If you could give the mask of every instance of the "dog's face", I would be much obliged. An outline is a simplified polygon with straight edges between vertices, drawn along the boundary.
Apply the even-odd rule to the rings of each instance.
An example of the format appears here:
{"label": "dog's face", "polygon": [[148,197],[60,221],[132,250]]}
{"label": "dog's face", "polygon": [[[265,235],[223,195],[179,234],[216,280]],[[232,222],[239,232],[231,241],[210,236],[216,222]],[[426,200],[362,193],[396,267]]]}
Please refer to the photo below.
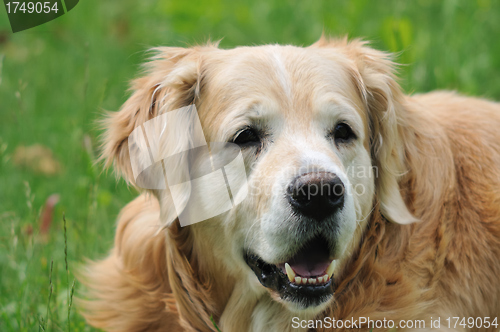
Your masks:
{"label": "dog's face", "polygon": [[204,95],[198,107],[209,141],[233,142],[241,148],[247,168],[249,189],[246,199],[227,214],[217,219],[229,229],[224,240],[228,245],[227,251],[236,254],[234,258],[246,263],[264,286],[292,308],[301,309],[322,304],[331,298],[333,290],[332,274],[336,273],[357,242],[373,204],[375,182],[368,136],[368,117],[359,94],[345,67],[324,49],[304,49],[293,47],[266,46],[258,48],[239,49],[215,53],[206,65],[211,68],[211,73],[207,73]]}
{"label": "dog's face", "polygon": [[[208,244],[214,254],[238,282],[247,284],[250,292],[269,292],[274,300],[284,303],[292,311],[320,312],[333,297],[337,277],[359,244],[374,204],[379,204],[386,218],[394,222],[405,223],[413,221],[399,193],[397,177],[404,171],[399,153],[397,110],[402,97],[390,71],[390,63],[383,53],[364,47],[362,43],[329,43],[323,40],[308,48],[285,46],[248,47],[222,51],[216,48],[168,50],[168,54],[159,57],[150,76],[136,81],[136,92],[122,110],[123,118],[121,129],[117,126],[107,139],[117,136],[119,130],[123,131],[121,141],[132,125],[147,119],[151,111],[159,113],[194,102],[197,106],[206,140],[210,142],[230,142],[238,145],[242,152],[247,172],[248,192],[242,202],[230,211],[192,226],[196,240]],[[126,163],[127,154],[116,147],[120,137],[108,144],[108,155],[118,157],[118,165],[126,175],[131,172]],[[166,192],[155,191],[162,204],[162,219],[171,219],[171,203]],[[163,142],[166,149],[181,142]],[[211,204],[211,197],[202,197],[207,205]],[[233,198],[245,193],[232,192]],[[160,97],[154,96],[161,87]]]}

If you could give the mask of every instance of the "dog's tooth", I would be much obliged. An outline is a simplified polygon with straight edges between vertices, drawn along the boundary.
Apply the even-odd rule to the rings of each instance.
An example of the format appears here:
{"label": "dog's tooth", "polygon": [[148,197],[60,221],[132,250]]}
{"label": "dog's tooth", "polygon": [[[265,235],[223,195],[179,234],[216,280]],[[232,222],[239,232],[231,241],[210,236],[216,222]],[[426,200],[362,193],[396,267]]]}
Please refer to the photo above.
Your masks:
{"label": "dog's tooth", "polygon": [[328,275],[328,274],[326,274],[323,276],[323,280],[325,283],[330,279]]}
{"label": "dog's tooth", "polygon": [[318,277],[317,279],[319,283],[323,283],[323,277]]}
{"label": "dog's tooth", "polygon": [[329,278],[331,278],[334,272],[335,264],[334,266],[334,261],[332,261],[326,271],[326,275],[327,274]]}
{"label": "dog's tooth", "polygon": [[296,274],[295,273],[288,263],[285,263],[285,269],[288,277],[290,281],[290,282],[294,282],[295,278],[296,278]]}
{"label": "dog's tooth", "polygon": [[316,280],[317,282],[316,278],[309,278],[308,281],[309,284],[316,284]]}
{"label": "dog's tooth", "polygon": [[301,284],[301,277],[295,277],[295,279],[294,279],[296,284],[299,285]]}

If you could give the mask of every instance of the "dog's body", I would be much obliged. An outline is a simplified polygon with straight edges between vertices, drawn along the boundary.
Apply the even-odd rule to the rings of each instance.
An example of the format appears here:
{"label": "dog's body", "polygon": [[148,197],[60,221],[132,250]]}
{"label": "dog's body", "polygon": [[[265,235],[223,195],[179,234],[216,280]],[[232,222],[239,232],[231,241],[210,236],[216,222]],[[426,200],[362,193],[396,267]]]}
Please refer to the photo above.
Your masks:
{"label": "dog's body", "polygon": [[[143,194],[124,208],[119,219],[114,249],[108,258],[89,267],[85,278],[91,300],[86,306],[86,316],[91,324],[109,331],[213,331],[211,315],[223,332],[308,330],[303,320],[331,318],[354,321],[362,317],[378,320],[424,320],[423,330],[443,331],[498,330],[495,326],[479,328],[448,324],[448,317],[499,317],[500,310],[500,104],[444,92],[413,96],[404,96],[392,78],[391,64],[383,53],[375,51],[358,42],[330,42],[323,39],[309,48],[269,46],[225,51],[212,47],[197,49],[168,49],[154,61],[154,67],[146,77],[136,81],[134,94],[120,112],[109,119],[104,154],[132,182],[127,150],[123,143],[134,128],[161,112],[160,108],[167,103],[170,110],[195,102],[208,141],[228,141],[230,128],[238,129],[234,123],[251,102],[260,101],[257,115],[266,133],[251,142],[262,144],[256,151],[242,143],[250,186],[258,182],[260,188],[275,187],[281,179],[286,186],[293,179],[284,170],[304,166],[319,166],[340,179],[345,187],[363,186],[364,192],[342,197],[342,207],[312,226],[320,217],[302,217],[302,210],[291,210],[280,194],[251,196],[230,212],[191,226],[180,227],[173,216],[168,194],[152,190],[153,195]],[[312,241],[321,242],[324,238],[334,274],[321,292],[321,300],[315,299],[310,291],[285,280],[279,269],[287,261],[297,273],[304,266],[292,258]],[[338,134],[328,140],[320,129],[326,123],[336,124],[329,114],[340,117],[351,126],[354,135]],[[349,166],[377,166],[377,177],[348,174]],[[277,274],[279,288],[265,281]],[[440,319],[441,328],[431,328],[431,320]],[[242,63],[249,70],[233,76]],[[263,277],[262,266],[273,270]],[[331,81],[321,79],[336,72]],[[259,81],[260,72],[270,77]],[[240,100],[258,95],[250,102]],[[371,330],[365,323],[359,330]]]}

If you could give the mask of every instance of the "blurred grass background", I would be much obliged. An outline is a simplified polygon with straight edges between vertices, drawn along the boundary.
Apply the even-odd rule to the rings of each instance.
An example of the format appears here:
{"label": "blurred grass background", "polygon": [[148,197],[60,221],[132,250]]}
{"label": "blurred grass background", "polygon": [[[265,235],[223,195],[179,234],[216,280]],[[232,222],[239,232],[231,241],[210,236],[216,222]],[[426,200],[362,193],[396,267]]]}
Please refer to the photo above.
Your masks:
{"label": "blurred grass background", "polygon": [[[0,331],[93,331],[72,307],[68,322],[68,292],[74,279],[73,271],[85,257],[96,259],[104,256],[112,245],[115,218],[120,208],[136,194],[93,163],[98,152],[98,130],[94,121],[101,117],[103,109],[116,111],[125,100],[128,81],[135,76],[148,48],[161,45],[184,46],[222,38],[221,47],[275,43],[309,45],[318,39],[323,30],[328,34],[361,37],[371,41],[374,47],[400,53],[402,86],[409,92],[423,92],[435,89],[452,89],[468,94],[500,100],[500,1],[491,0],[333,1],[224,0],[162,1],[110,1],[82,0],[72,11],[56,20],[12,35],[5,10],[0,11]],[[17,148],[40,143],[49,148],[59,164],[51,176],[15,162]],[[40,232],[41,215],[46,199],[53,193],[60,194],[60,201],[55,207],[49,232]],[[66,270],[63,212],[67,220],[67,258],[69,265],[69,277]],[[77,282],[76,295],[82,289]]]}

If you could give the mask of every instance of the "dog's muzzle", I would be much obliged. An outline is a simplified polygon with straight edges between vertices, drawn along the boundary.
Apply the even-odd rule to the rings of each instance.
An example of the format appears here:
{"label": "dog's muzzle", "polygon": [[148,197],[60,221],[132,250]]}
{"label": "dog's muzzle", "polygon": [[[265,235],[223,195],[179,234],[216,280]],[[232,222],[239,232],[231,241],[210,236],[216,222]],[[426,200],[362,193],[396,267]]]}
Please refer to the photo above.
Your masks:
{"label": "dog's muzzle", "polygon": [[319,305],[329,300],[332,296],[335,288],[333,280],[334,261],[330,255],[330,246],[327,240],[322,237],[316,237],[309,241],[296,253],[285,262],[275,264],[267,263],[257,255],[252,253],[245,256],[245,260],[248,265],[253,271],[262,285],[278,293],[281,299],[295,303],[302,308],[306,308]]}
{"label": "dog's muzzle", "polygon": [[306,174],[296,177],[288,187],[286,193],[288,202],[290,203],[296,213],[313,219],[317,221],[323,221],[343,207],[344,203],[344,198],[345,188],[343,183],[338,176],[329,172],[315,172]]}

